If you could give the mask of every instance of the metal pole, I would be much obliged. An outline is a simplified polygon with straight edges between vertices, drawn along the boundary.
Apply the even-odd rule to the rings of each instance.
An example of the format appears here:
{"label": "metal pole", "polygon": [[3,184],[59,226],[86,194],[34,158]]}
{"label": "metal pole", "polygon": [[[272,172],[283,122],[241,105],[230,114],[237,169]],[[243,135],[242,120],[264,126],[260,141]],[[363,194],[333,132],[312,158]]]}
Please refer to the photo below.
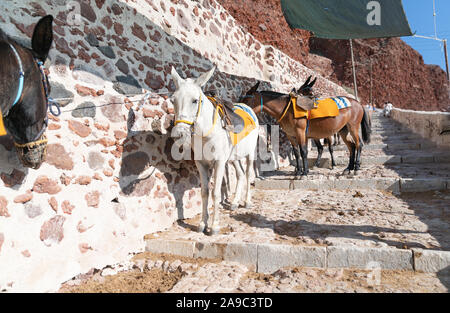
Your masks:
{"label": "metal pole", "polygon": [[371,57],[369,58],[370,64],[370,104],[372,108],[373,106],[373,88],[372,71],[372,59]]}
{"label": "metal pole", "polygon": [[444,51],[445,55],[446,67],[447,77],[450,82],[450,80],[449,66],[448,59],[447,44],[447,40],[443,40],[444,44]]}
{"label": "metal pole", "polygon": [[355,98],[359,101],[358,96],[357,84],[356,77],[356,71],[355,66],[354,55],[353,50],[352,39],[350,39],[350,48],[351,52],[352,66],[353,71],[354,87]]}

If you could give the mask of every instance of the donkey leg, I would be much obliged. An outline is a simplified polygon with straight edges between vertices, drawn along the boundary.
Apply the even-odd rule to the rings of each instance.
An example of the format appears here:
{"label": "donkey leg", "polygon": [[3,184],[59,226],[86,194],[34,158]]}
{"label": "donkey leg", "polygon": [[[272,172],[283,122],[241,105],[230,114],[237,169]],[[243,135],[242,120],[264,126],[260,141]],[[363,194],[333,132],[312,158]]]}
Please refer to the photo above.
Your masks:
{"label": "donkey leg", "polygon": [[320,164],[321,159],[323,151],[323,146],[320,141],[320,139],[314,139],[314,142],[316,146],[318,151],[318,155],[316,160],[313,166],[316,167],[318,167]]}
{"label": "donkey leg", "polygon": [[359,134],[360,128],[358,123],[356,126],[350,127],[350,133],[353,139],[354,145],[353,143],[354,164],[353,168],[351,169],[355,171],[354,174],[356,175],[360,168],[360,160],[362,148],[362,142],[360,139]]}
{"label": "donkey leg", "polygon": [[334,152],[333,149],[333,145],[331,141],[331,137],[325,140],[329,141],[328,142],[328,145],[329,151],[331,158],[331,168],[333,169],[336,165],[333,152]]}
{"label": "donkey leg", "polygon": [[355,149],[355,145],[347,138],[348,132],[347,127],[344,128],[344,129],[339,132],[339,135],[340,133],[342,139],[346,145],[348,149],[350,154],[348,167],[343,171],[343,175],[347,175],[354,169]]}
{"label": "donkey leg", "polygon": [[303,164],[303,170],[301,174],[303,176],[307,176],[309,172],[308,164],[308,160],[307,155],[308,157],[307,141],[306,143],[300,146],[299,146]]}
{"label": "donkey leg", "polygon": [[205,164],[198,162],[196,162],[197,167],[199,171],[201,184],[202,209],[202,218],[200,223],[198,227],[198,232],[204,232],[208,223],[209,216],[208,209],[208,200],[209,190],[208,186],[209,180],[209,169]]}
{"label": "donkey leg", "polygon": [[250,180],[253,168],[253,166],[254,160],[250,157],[252,156],[247,156],[246,158],[247,162],[246,175],[247,184],[246,185],[245,207],[246,209],[250,209],[252,208],[251,195],[251,180]]}
{"label": "donkey leg", "polygon": [[356,151],[355,165],[354,170],[355,175],[357,175],[358,171],[360,170],[361,160],[361,154],[363,145],[361,144],[360,144]]}
{"label": "donkey leg", "polygon": [[212,221],[209,234],[214,235],[218,234],[220,229],[219,218],[220,214],[219,209],[219,200],[221,188],[222,183],[224,175],[226,161],[222,160],[215,161],[214,189],[212,195],[213,204]]}
{"label": "donkey leg", "polygon": [[241,200],[242,190],[244,182],[244,174],[239,161],[233,161],[233,164],[236,172],[237,180],[234,198],[231,204],[230,208],[231,210],[235,210],[238,208],[240,200]]}
{"label": "donkey leg", "polygon": [[[296,165],[295,176],[298,176],[302,174],[302,169],[300,161],[300,151],[299,153],[300,148],[299,146],[293,145],[293,150],[296,161]],[[297,149],[298,146],[298,151]]]}

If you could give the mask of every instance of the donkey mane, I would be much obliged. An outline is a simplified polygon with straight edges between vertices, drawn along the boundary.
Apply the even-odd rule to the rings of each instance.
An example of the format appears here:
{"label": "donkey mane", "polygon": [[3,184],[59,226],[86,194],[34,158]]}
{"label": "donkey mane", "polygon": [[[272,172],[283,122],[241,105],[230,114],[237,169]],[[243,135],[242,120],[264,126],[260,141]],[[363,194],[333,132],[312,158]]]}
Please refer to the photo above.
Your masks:
{"label": "donkey mane", "polygon": [[286,96],[287,96],[287,94],[279,93],[280,92],[268,91],[261,91],[260,93],[265,96],[267,96],[271,97],[275,99],[280,98]]}

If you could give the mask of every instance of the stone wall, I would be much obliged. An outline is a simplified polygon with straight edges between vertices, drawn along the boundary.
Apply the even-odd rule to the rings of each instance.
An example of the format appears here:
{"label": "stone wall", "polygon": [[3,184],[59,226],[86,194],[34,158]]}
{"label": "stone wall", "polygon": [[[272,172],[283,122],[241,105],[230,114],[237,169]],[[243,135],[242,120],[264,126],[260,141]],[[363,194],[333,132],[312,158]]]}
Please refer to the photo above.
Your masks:
{"label": "stone wall", "polygon": [[[217,64],[218,69],[205,90],[217,89],[220,96],[234,101],[257,80],[264,80],[266,88],[288,92],[293,85],[298,87],[313,72],[272,47],[263,45],[243,30],[227,12],[214,1],[172,0],[81,0],[77,1],[55,0],[40,1],[4,0],[0,2],[0,27],[10,36],[28,44],[33,29],[40,16],[54,15],[54,42],[46,66],[50,70],[51,96],[62,104],[62,116],[51,116],[47,134],[49,141],[47,162],[37,170],[23,168],[17,159],[10,136],[0,138],[0,291],[54,291],[60,283],[80,273],[123,260],[131,252],[144,249],[143,235],[169,227],[177,219],[191,217],[200,212],[199,180],[194,162],[175,162],[170,156],[172,140],[169,134],[174,112],[169,96],[174,89],[170,74],[171,65],[187,77],[196,76]],[[316,87],[323,95],[346,94],[342,88],[320,77]],[[145,92],[151,92],[149,97],[144,101]]]}
{"label": "stone wall", "polygon": [[391,118],[405,125],[415,133],[419,134],[424,138],[428,138],[433,142],[439,146],[450,147],[450,113],[446,112],[431,112],[407,110],[395,108],[391,111]]}

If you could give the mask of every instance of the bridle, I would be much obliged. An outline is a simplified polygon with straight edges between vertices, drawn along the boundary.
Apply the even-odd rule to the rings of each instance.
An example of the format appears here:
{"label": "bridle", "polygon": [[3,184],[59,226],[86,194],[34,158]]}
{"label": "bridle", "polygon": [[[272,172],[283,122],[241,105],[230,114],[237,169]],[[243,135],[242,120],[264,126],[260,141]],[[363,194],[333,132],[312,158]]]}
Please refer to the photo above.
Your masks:
{"label": "bridle", "polygon": [[[200,94],[198,105],[197,113],[195,118],[193,121],[185,120],[176,120],[174,123],[174,127],[178,124],[183,123],[193,127],[194,125],[197,121],[200,115],[202,107],[203,102],[202,99],[202,95]],[[219,110],[223,110],[220,106],[216,106],[215,108],[214,115],[213,124],[211,128],[207,133],[206,135],[202,135],[202,137],[208,137],[213,131],[217,123],[217,122],[219,115]]]}
{"label": "bridle", "polygon": [[[48,140],[44,134],[48,125],[48,120],[47,109],[55,116],[59,116],[61,112],[59,105],[53,99],[49,97],[49,86],[48,77],[45,71],[45,67],[42,61],[40,61],[34,58],[39,68],[42,80],[43,87],[46,100],[46,110],[44,122],[44,125],[41,130],[38,134],[33,141],[23,144],[19,144],[14,141],[15,148],[27,148],[31,149],[35,147],[40,145],[47,144]],[[9,113],[10,109],[14,107],[18,103],[19,103],[23,95],[23,89],[24,85],[25,73],[23,69],[23,64],[21,59],[15,47],[10,42],[8,44],[13,52],[19,65],[20,74],[19,81],[19,85],[16,97],[12,105],[5,115],[6,117]],[[53,112],[53,107],[57,107],[57,112]]]}
{"label": "bridle", "polygon": [[[254,99],[253,100],[253,105],[256,106],[255,103],[255,95],[253,94],[251,95],[244,95],[242,98],[242,100],[248,98]],[[257,92],[255,93],[260,95],[260,104],[261,114],[263,111],[263,97],[261,93],[259,92]]]}

